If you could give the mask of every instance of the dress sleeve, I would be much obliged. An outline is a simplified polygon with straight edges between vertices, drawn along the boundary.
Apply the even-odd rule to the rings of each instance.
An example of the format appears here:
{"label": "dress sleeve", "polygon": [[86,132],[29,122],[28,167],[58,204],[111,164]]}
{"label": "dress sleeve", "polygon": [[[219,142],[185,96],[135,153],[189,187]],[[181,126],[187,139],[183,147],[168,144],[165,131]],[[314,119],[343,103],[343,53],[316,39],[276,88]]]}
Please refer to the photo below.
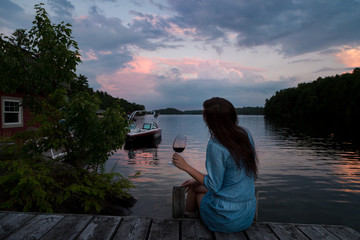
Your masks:
{"label": "dress sleeve", "polygon": [[206,165],[207,173],[208,173],[204,178],[204,186],[210,191],[216,193],[222,188],[223,181],[225,169],[225,162],[226,158],[225,157],[225,153],[224,149],[221,148],[221,146],[211,141],[210,140],[207,147],[206,160]]}

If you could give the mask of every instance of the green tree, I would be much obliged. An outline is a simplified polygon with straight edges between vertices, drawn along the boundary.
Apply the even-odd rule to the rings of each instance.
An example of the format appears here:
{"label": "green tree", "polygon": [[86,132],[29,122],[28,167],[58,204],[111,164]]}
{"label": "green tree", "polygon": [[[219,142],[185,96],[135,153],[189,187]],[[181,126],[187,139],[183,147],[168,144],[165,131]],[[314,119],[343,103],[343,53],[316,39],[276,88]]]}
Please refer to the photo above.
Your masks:
{"label": "green tree", "polygon": [[101,102],[101,106],[100,104],[101,109],[105,109],[113,107],[115,105],[119,105],[125,112],[125,113],[129,114],[137,110],[145,110],[145,106],[144,105],[140,105],[135,103],[131,103],[123,99],[116,98],[107,93],[108,92],[100,91],[99,90],[95,92],[96,96],[100,98]]}
{"label": "green tree", "polygon": [[359,140],[360,130],[359,124],[360,120],[360,94],[360,68],[355,68],[352,73],[345,73],[345,74],[321,78],[309,83],[301,83],[295,88],[284,89],[277,92],[271,98],[266,100],[264,111],[268,117],[283,120],[290,122],[312,125],[319,129],[324,129],[329,134],[342,135]]}
{"label": "green tree", "polygon": [[[114,195],[127,196],[126,189],[132,186],[130,182],[119,175],[120,181],[114,181],[111,176],[99,172],[99,167],[107,160],[109,155],[124,144],[127,122],[124,117],[123,110],[116,104],[106,110],[100,118],[95,112],[100,109],[100,99],[89,89],[86,76],[76,76],[76,67],[80,61],[78,45],[71,35],[71,25],[63,23],[56,25],[51,23],[44,8],[40,4],[35,6],[37,14],[30,30],[18,30],[10,37],[0,34],[0,81],[0,91],[7,92],[13,92],[20,91],[25,94],[23,106],[30,109],[39,127],[35,130],[29,130],[18,134],[14,136],[15,145],[5,151],[0,150],[1,155],[0,200],[5,202],[0,207],[7,208],[23,208],[19,210],[32,210],[49,211],[64,203],[70,199],[79,201],[85,211],[100,211],[106,196],[114,197]],[[41,154],[51,149],[59,150],[66,154],[54,161],[44,160]],[[60,171],[58,165],[62,169],[72,169],[68,171]],[[84,171],[85,166],[92,171]],[[76,182],[72,184],[71,179]]]}
{"label": "green tree", "polygon": [[113,104],[104,114],[104,118],[99,118],[95,112],[100,109],[101,102],[89,89],[86,77],[82,75],[76,77],[76,67],[80,60],[77,43],[72,39],[70,25],[62,23],[57,25],[51,23],[44,8],[40,4],[35,6],[37,13],[33,26],[29,32],[22,30],[17,30],[11,38],[5,37],[1,39],[2,53],[2,61],[6,63],[7,74],[2,74],[2,91],[7,90],[11,92],[21,89],[26,95],[23,105],[30,108],[35,115],[36,122],[40,124],[39,128],[31,134],[31,139],[25,139],[30,147],[24,147],[24,151],[36,153],[46,151],[52,148],[66,150],[65,159],[74,165],[94,165],[103,163],[110,152],[122,146],[124,142],[126,131],[126,123],[122,111],[117,104]]}
{"label": "green tree", "polygon": [[75,78],[70,84],[69,93],[69,95],[75,95],[76,93],[83,92],[87,92],[91,94],[93,94],[93,89],[89,87],[89,85],[88,80],[86,76],[80,74],[80,75]]}
{"label": "green tree", "polygon": [[14,91],[21,88],[26,92],[40,95],[48,96],[59,88],[66,89],[69,85],[76,77],[76,67],[80,60],[77,43],[72,39],[70,25],[63,23],[54,26],[50,21],[44,8],[40,4],[35,6],[37,14],[33,23],[33,27],[27,32],[23,29],[16,30],[11,38],[1,35],[1,50],[2,60],[1,65],[6,74],[2,74],[2,90]]}

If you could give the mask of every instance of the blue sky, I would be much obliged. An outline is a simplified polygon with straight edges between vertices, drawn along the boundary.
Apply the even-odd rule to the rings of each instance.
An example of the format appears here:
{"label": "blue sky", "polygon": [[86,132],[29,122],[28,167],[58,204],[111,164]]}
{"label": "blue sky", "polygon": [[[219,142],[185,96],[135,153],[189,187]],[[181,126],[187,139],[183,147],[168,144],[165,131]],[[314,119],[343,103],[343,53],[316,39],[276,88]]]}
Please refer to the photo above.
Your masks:
{"label": "blue sky", "polygon": [[[295,86],[299,83],[312,81],[318,78],[352,71],[356,67],[360,67],[360,33],[358,26],[360,19],[360,4],[359,0],[199,0],[42,0],[54,25],[63,21],[72,24],[73,36],[79,44],[82,62],[78,67],[77,72],[88,77],[90,86],[97,90],[106,91],[114,96],[145,105],[147,109],[155,109],[173,107],[183,110],[192,109],[200,109],[204,100],[214,96],[228,98],[236,107],[251,106],[263,106],[266,98],[270,98],[277,90]],[[17,28],[30,29],[35,14],[34,5],[41,2],[32,0],[0,0],[0,33],[10,35]]]}

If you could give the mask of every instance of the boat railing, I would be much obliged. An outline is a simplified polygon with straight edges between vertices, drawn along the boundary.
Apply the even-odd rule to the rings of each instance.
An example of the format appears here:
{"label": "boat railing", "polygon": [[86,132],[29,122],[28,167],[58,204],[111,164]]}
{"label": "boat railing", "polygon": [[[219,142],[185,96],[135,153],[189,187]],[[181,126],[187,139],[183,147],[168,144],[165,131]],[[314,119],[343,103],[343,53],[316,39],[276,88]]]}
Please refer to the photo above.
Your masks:
{"label": "boat railing", "polygon": [[138,114],[143,113],[147,114],[145,113],[149,113],[153,114],[154,118],[157,118],[158,116],[158,115],[155,111],[151,110],[136,110],[138,111],[134,111],[129,117],[128,120],[129,122],[133,121],[133,120],[137,113]]}

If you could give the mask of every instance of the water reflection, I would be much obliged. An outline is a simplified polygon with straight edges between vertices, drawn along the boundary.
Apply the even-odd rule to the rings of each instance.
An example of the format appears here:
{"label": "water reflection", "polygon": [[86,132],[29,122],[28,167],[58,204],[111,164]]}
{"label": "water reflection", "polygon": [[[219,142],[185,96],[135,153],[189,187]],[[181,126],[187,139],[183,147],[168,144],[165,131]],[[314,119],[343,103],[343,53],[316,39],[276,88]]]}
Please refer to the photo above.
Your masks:
{"label": "water reflection", "polygon": [[135,140],[128,140],[125,142],[124,149],[128,154],[128,164],[136,164],[155,165],[159,164],[158,149],[159,144],[161,144],[161,137],[156,138],[151,140],[147,139],[145,140],[141,139]]}
{"label": "water reflection", "polygon": [[[322,137],[314,136],[316,137],[310,136],[290,128],[285,128],[265,120],[266,137],[268,136],[266,145],[263,151],[267,151],[265,159],[274,159],[274,156],[278,156],[279,160],[272,162],[272,169],[278,161],[286,166],[287,170],[293,171],[300,175],[309,174],[318,174],[335,175],[343,181],[348,181],[349,184],[354,183],[360,183],[360,154],[358,145],[347,142],[338,141],[329,136]],[[281,156],[275,152],[281,151]],[[281,162],[281,159],[288,162],[289,163]],[[306,172],[300,171],[302,170],[306,170]]]}
{"label": "water reflection", "polygon": [[[305,133],[300,130],[281,126],[265,119],[264,123],[265,129],[264,143],[259,150],[261,161],[261,171],[257,186],[261,193],[261,201],[260,215],[264,221],[275,219],[279,221],[285,217],[295,222],[333,223],[337,221],[359,229],[358,221],[360,202],[355,199],[360,199],[360,162],[359,145],[335,139],[330,135],[313,132],[313,134]],[[285,215],[279,212],[288,211]]]}
{"label": "water reflection", "polygon": [[[299,130],[281,126],[268,121],[262,116],[239,116],[239,121],[241,125],[249,129],[254,138],[259,160],[259,177],[256,182],[256,187],[260,191],[259,208],[259,221],[266,221],[335,224],[344,224],[360,230],[360,157],[359,146],[352,143],[339,141],[327,135],[316,134],[312,135]],[[172,144],[174,138],[177,134],[182,133],[188,136],[188,145],[182,156],[203,172],[206,170],[204,164],[206,152],[206,145],[210,136],[201,115],[194,116],[186,115],[159,115],[159,125],[164,129],[161,142],[149,147],[144,146],[130,147],[126,146],[110,157],[107,163],[107,170],[121,173],[125,176],[131,175],[140,170],[141,175],[134,180],[137,187],[131,191],[138,200],[133,209],[133,215],[152,217],[171,217],[171,193],[172,187],[179,184],[189,178],[187,174],[168,164],[173,153]]]}

